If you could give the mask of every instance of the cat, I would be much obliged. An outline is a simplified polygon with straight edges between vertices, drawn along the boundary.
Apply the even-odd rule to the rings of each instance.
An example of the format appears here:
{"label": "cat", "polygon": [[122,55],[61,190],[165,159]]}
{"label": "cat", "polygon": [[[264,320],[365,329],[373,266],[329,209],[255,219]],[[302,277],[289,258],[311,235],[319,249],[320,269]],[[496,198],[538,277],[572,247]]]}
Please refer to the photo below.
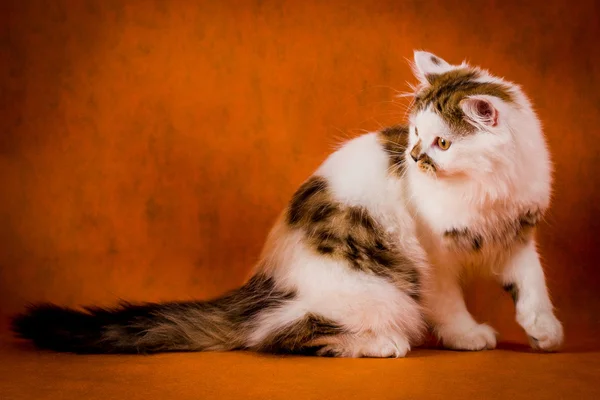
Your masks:
{"label": "cat", "polygon": [[541,125],[521,87],[464,62],[456,66],[429,52],[415,50],[411,64],[418,83],[413,88],[408,124],[371,132],[349,140],[332,153],[296,191],[271,230],[249,280],[240,288],[208,301],[135,304],[123,303],[114,309],[87,307],[82,311],[45,303],[32,305],[13,319],[13,330],[19,337],[31,340],[40,348],[79,353],[151,353],[171,351],[224,351],[240,349],[262,352],[303,354],[338,357],[405,357],[431,329],[445,348],[464,350],[494,349],[497,334],[490,326],[476,322],[466,307],[461,290],[461,277],[470,270],[489,275],[511,293],[516,306],[516,319],[528,335],[532,348],[555,352],[563,343],[563,328],[554,313],[536,247],[535,229],[551,202],[552,164]]}

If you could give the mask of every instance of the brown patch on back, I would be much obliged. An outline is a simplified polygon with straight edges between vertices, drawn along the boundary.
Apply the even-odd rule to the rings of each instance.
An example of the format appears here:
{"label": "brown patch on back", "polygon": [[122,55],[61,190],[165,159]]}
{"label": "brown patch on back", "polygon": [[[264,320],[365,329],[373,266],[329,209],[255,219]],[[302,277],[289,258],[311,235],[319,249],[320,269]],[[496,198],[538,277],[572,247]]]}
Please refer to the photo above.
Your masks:
{"label": "brown patch on back", "polygon": [[405,167],[405,153],[408,145],[409,135],[409,128],[406,126],[397,125],[397,126],[388,127],[377,134],[380,142],[387,153],[389,158],[389,172],[400,177],[404,173]]}
{"label": "brown patch on back", "polygon": [[327,188],[327,182],[323,177],[313,176],[303,183],[298,190],[294,193],[287,212],[288,222],[291,225],[300,224],[309,222],[304,219],[308,218],[311,220],[318,220],[323,218],[333,211],[331,202],[328,200],[328,196],[326,192]]}
{"label": "brown patch on back", "polygon": [[425,77],[430,85],[419,91],[415,96],[413,110],[417,112],[425,109],[430,106],[448,123],[452,130],[460,134],[469,134],[474,132],[475,128],[465,120],[465,116],[460,107],[460,103],[465,97],[475,95],[488,95],[497,97],[508,102],[513,101],[513,96],[510,87],[501,83],[481,82],[474,81],[482,74],[475,70],[463,68],[440,74],[430,74]]}
{"label": "brown patch on back", "polygon": [[404,256],[399,248],[380,225],[365,208],[346,205],[336,201],[332,198],[324,178],[315,176],[304,183],[293,197],[287,212],[289,226],[303,231],[310,247],[320,255],[346,261],[354,269],[369,274],[385,277],[406,290],[409,295],[418,298],[419,284],[419,274],[413,261]]}

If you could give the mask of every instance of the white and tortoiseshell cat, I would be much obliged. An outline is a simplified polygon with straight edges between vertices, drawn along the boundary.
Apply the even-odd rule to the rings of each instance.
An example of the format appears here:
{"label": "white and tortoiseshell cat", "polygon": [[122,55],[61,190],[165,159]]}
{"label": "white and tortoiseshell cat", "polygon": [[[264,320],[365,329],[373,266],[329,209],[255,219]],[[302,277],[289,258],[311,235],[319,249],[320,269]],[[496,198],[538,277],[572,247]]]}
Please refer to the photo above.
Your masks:
{"label": "white and tortoiseshell cat", "polygon": [[408,126],[393,127],[351,139],[327,158],[314,174],[298,189],[270,233],[251,279],[242,287],[210,301],[134,304],[124,303],[113,309],[86,307],[82,312],[49,304],[34,305],[13,320],[13,331],[42,348],[83,353],[148,353],[166,351],[218,351],[240,349],[347,357],[402,357],[419,342],[429,326],[447,348],[470,350],[492,349],[497,343],[493,328],[476,322],[465,306],[459,277],[467,268],[491,275],[511,293],[516,304],[516,319],[529,336],[532,347],[548,351],[558,349],[563,340],[563,327],[554,315],[534,237],[535,226],[549,205],[551,186],[551,162],[540,124],[524,92],[516,85],[467,64],[453,65],[430,53],[419,51],[414,53],[414,70],[418,80]]}

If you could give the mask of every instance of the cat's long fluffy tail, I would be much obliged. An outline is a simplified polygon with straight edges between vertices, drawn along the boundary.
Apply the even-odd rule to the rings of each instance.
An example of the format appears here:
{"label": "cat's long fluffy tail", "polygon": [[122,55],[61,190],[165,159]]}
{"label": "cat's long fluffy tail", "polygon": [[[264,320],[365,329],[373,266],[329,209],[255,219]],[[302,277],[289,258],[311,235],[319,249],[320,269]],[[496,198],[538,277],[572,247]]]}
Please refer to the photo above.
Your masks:
{"label": "cat's long fluffy tail", "polygon": [[229,350],[246,347],[247,339],[260,314],[293,299],[294,293],[277,290],[272,279],[259,274],[250,279],[245,285],[214,300],[199,302],[150,303],[135,305],[124,303],[113,309],[85,307],[83,311],[60,307],[52,304],[39,304],[30,306],[26,312],[15,317],[12,326],[13,330],[19,337],[31,340],[39,348],[79,353],[149,353],[173,351]]}

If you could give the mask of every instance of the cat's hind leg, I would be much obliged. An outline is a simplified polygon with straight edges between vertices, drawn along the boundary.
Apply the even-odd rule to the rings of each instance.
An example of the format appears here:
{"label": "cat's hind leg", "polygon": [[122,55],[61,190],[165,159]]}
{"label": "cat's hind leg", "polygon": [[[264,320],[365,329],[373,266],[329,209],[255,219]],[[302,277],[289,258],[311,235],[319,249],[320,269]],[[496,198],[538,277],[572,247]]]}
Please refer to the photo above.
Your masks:
{"label": "cat's hind leg", "polygon": [[316,354],[322,356],[352,358],[368,357],[375,358],[398,358],[405,357],[411,348],[409,341],[406,336],[398,332],[391,334],[375,334],[371,332],[364,332],[356,334],[344,334],[329,338],[322,343],[328,343],[320,347]]}
{"label": "cat's hind leg", "polygon": [[247,348],[263,352],[280,353],[312,354],[320,356],[356,358],[360,357],[393,358],[404,357],[419,339],[424,327],[420,307],[414,299],[385,282],[370,288],[368,279],[360,286],[364,293],[339,293],[326,299],[319,299],[318,306],[311,306],[311,302],[304,299],[295,299],[277,309],[268,310],[253,321]]}

